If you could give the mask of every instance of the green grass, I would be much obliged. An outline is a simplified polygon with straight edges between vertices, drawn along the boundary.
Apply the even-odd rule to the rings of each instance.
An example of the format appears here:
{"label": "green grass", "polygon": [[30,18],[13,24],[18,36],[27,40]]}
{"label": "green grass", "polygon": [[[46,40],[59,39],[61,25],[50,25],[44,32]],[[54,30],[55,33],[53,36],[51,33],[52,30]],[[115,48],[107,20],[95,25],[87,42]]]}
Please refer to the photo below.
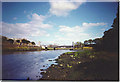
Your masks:
{"label": "green grass", "polygon": [[68,52],[64,53],[71,56],[70,57],[74,58],[75,60],[75,58],[88,57],[92,59],[93,58],[95,58],[95,54],[99,54],[95,52],[90,50],[83,50],[85,51],[72,52]]}
{"label": "green grass", "polygon": [[7,47],[9,48],[4,48],[3,51],[33,51],[36,50],[34,51],[41,50],[41,48],[39,47]]}

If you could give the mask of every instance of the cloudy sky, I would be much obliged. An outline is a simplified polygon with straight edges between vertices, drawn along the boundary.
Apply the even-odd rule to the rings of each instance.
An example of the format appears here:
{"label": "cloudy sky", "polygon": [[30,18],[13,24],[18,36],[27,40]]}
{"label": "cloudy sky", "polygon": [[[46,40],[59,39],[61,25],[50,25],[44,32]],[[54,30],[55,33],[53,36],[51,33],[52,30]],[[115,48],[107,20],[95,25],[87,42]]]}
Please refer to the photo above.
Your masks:
{"label": "cloudy sky", "polygon": [[117,2],[84,2],[86,1],[82,2],[67,2],[67,0],[64,0],[65,2],[19,2],[6,2],[2,3],[2,35],[6,36],[10,38],[25,38],[38,43],[40,40],[42,44],[55,44],[53,43],[60,45],[71,45],[73,41],[74,42],[80,41],[82,42],[85,40],[97,38],[103,36],[103,32],[106,30],[110,29],[113,22],[113,20],[116,16],[118,4]]}

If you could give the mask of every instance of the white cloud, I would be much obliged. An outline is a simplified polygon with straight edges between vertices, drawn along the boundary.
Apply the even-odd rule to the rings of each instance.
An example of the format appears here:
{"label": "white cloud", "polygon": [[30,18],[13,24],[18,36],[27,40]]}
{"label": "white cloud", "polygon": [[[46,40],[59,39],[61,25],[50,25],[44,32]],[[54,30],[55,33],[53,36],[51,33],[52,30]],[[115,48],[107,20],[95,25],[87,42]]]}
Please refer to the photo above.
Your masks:
{"label": "white cloud", "polygon": [[27,23],[21,23],[11,24],[3,22],[2,23],[2,35],[16,37],[18,38],[19,36],[20,38],[24,37],[39,36],[50,36],[47,32],[46,30],[50,29],[51,27],[52,29],[52,25],[48,24],[45,24],[44,21],[46,18],[45,16],[39,15],[35,13],[32,15],[31,21]]}
{"label": "white cloud", "polygon": [[42,22],[44,21],[46,17],[42,15],[39,15],[35,13],[33,14],[32,15],[32,21],[36,21],[35,22],[37,21]]}
{"label": "white cloud", "polygon": [[[51,36],[49,37],[54,39],[47,41],[43,41],[42,44],[48,44],[46,45],[51,44],[55,44],[53,43],[60,45],[71,45],[73,41],[74,42],[75,42],[79,41],[84,42],[84,40],[92,39],[100,37],[99,35],[100,35],[104,32],[100,26],[105,27],[106,25],[106,23],[82,23],[82,25],[80,26],[75,26],[71,27],[63,25],[58,26],[59,28],[60,29]],[[89,31],[93,32],[94,27],[96,29],[99,29],[97,30],[96,30],[96,34],[87,32]],[[98,31],[99,30],[101,31]]]}
{"label": "white cloud", "polygon": [[78,0],[71,0],[73,1],[67,0],[58,1],[54,2],[54,0],[50,0],[50,6],[51,6],[49,11],[50,11],[51,14],[58,16],[67,16],[68,15],[70,11],[75,10],[83,3],[87,0],[83,0],[80,2],[75,2]]}
{"label": "white cloud", "polygon": [[85,23],[85,22],[81,25],[84,27],[88,27],[97,26],[101,26],[102,24],[102,26],[107,24],[105,23]]}
{"label": "white cloud", "polygon": [[[94,36],[91,34],[87,32],[86,31],[86,30],[90,30],[90,28],[94,28],[98,26],[104,26],[107,24],[105,23],[82,23],[82,26],[77,26],[71,27],[62,25],[58,26],[61,28],[59,30],[60,34],[59,35],[55,35],[56,40],[54,41],[57,42],[60,44],[71,44],[74,40],[74,42],[79,41],[83,42],[84,40],[92,38],[90,39],[92,39],[96,37],[96,34],[94,34]],[[100,31],[101,33],[104,31]]]}

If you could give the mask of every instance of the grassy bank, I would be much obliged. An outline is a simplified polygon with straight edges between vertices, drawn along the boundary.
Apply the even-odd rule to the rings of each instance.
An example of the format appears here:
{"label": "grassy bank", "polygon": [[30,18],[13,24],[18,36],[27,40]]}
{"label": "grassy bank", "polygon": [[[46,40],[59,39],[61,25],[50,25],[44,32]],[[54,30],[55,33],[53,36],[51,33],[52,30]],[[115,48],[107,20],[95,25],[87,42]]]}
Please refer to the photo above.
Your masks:
{"label": "grassy bank", "polygon": [[[72,48],[70,48],[55,48],[55,50],[68,50]],[[50,50],[54,50],[54,48],[49,48],[49,47],[46,49]]]}
{"label": "grassy bank", "polygon": [[37,51],[42,49],[39,47],[31,47],[25,46],[23,47],[11,47],[3,48],[2,50],[3,52],[12,51]]}
{"label": "grassy bank", "polygon": [[85,50],[81,52],[69,52],[65,53],[58,57],[58,59],[56,59],[56,63],[57,61],[58,65],[52,65],[46,70],[47,71],[42,73],[43,75],[42,79],[39,80],[118,80],[118,54],[114,53],[104,52],[96,52],[88,50]]}

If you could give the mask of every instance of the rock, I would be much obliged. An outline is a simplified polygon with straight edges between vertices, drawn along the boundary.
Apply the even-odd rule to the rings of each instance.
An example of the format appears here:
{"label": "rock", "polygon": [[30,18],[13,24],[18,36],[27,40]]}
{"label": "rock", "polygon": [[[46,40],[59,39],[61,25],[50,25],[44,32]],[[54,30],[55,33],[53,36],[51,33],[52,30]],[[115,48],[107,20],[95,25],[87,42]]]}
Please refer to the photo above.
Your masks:
{"label": "rock", "polygon": [[47,69],[40,69],[40,71],[45,71]]}
{"label": "rock", "polygon": [[53,64],[50,66],[54,67],[56,65]]}
{"label": "rock", "polygon": [[45,67],[45,65],[42,66]]}
{"label": "rock", "polygon": [[29,77],[26,79],[29,80]]}
{"label": "rock", "polygon": [[42,72],[39,74],[43,74],[42,75],[46,72]]}
{"label": "rock", "polygon": [[47,61],[51,61],[53,60],[49,60]]}
{"label": "rock", "polygon": [[47,72],[45,71],[44,71],[39,74],[45,74]]}
{"label": "rock", "polygon": [[54,63],[59,63],[57,61]]}
{"label": "rock", "polygon": [[60,66],[63,66],[63,64],[60,64]]}

